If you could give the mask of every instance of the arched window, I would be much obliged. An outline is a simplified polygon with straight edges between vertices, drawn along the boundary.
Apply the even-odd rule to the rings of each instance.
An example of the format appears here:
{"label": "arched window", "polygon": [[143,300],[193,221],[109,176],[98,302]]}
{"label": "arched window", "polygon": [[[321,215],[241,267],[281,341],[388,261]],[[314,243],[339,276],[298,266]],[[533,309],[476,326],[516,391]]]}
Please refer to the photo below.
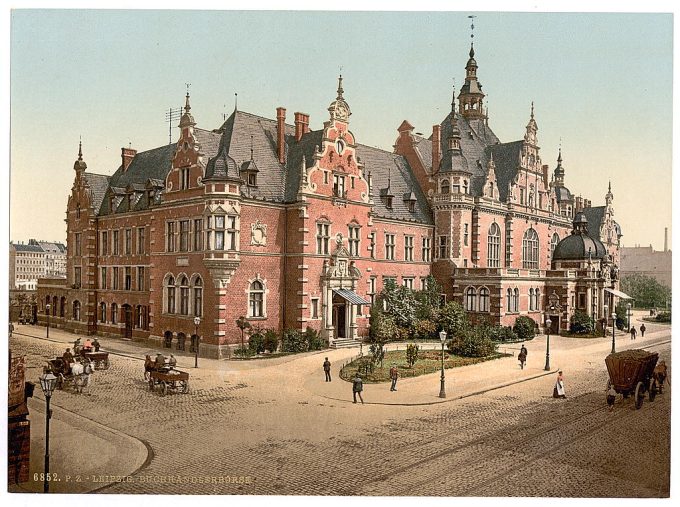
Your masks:
{"label": "arched window", "polygon": [[539,240],[538,235],[534,229],[530,227],[524,234],[522,244],[522,267],[525,269],[537,269],[539,266]]}
{"label": "arched window", "polygon": [[534,289],[532,288],[530,288],[528,292],[529,292],[529,311],[533,311],[535,309],[534,306]]}
{"label": "arched window", "polygon": [[111,306],[111,324],[117,324],[118,322],[118,308],[116,303],[112,303]]}
{"label": "arched window", "polygon": [[194,279],[193,286],[193,312],[194,316],[199,316],[199,317],[203,315],[202,308],[203,301],[202,298],[202,280],[200,276],[199,276]]}
{"label": "arched window", "polygon": [[509,313],[513,311],[512,308],[512,303],[513,299],[512,294],[512,290],[508,288],[506,294],[506,312]]}
{"label": "arched window", "polygon": [[514,289],[513,298],[513,311],[515,312],[519,312],[519,300],[520,296],[518,287]]}
{"label": "arched window", "polygon": [[188,280],[186,276],[182,276],[179,278],[180,294],[180,315],[189,315],[189,291]]}
{"label": "arched window", "polygon": [[106,304],[105,302],[101,302],[100,305],[100,316],[99,320],[101,323],[105,323],[106,321]]}
{"label": "arched window", "polygon": [[175,314],[175,280],[172,275],[168,275],[166,278],[165,288],[166,292],[166,312],[169,314]]}
{"label": "arched window", "polygon": [[81,306],[80,302],[76,300],[76,301],[73,302],[73,307],[72,316],[73,320],[80,321]]}
{"label": "arched window", "polygon": [[495,222],[491,224],[488,233],[488,260],[487,258],[488,267],[500,267],[500,238],[501,234],[500,227]]}
{"label": "arched window", "polygon": [[466,310],[469,311],[475,311],[476,290],[472,287],[471,287],[467,289],[466,294]]}
{"label": "arched window", "polygon": [[479,312],[489,312],[490,307],[489,302],[490,297],[488,288],[483,287],[479,291]]}
{"label": "arched window", "polygon": [[551,260],[554,253],[556,247],[560,240],[559,237],[560,236],[556,233],[554,233],[551,239]]}
{"label": "arched window", "polygon": [[264,300],[264,287],[261,281],[255,280],[250,284],[249,291],[249,317],[265,317],[264,307],[265,309]]}
{"label": "arched window", "polygon": [[535,301],[534,310],[539,311],[541,306],[540,303],[540,290],[537,288],[536,288],[534,293],[535,297]]}
{"label": "arched window", "polygon": [[447,194],[450,192],[450,188],[449,181],[446,179],[445,179],[441,181],[441,193],[443,194]]}

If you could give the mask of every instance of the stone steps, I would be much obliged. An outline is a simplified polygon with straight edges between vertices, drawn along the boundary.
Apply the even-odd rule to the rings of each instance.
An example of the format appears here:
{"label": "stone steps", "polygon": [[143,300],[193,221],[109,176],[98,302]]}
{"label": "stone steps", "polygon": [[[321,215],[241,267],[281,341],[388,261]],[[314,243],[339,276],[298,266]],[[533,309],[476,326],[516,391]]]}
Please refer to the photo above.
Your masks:
{"label": "stone steps", "polygon": [[349,348],[356,347],[360,346],[360,342],[356,340],[352,339],[337,339],[331,344],[331,348],[336,348],[334,349],[343,348]]}

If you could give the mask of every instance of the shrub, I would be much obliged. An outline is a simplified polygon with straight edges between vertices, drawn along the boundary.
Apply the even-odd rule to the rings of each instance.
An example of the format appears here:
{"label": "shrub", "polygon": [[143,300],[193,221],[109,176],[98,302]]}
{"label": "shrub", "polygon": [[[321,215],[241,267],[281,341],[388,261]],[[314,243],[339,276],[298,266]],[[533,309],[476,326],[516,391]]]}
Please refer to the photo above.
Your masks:
{"label": "shrub", "polygon": [[514,332],[520,340],[524,341],[533,339],[535,335],[537,326],[534,320],[525,316],[521,316],[516,319],[513,329]]}
{"label": "shrub", "polygon": [[413,337],[416,339],[422,339],[424,340],[431,339],[435,336],[436,330],[436,325],[433,321],[429,320],[420,319],[415,321],[413,332]]}
{"label": "shrub", "polygon": [[448,302],[445,306],[438,310],[437,315],[437,326],[447,332],[448,337],[457,336],[469,328],[469,324],[466,312],[460,304],[456,302]]}
{"label": "shrub", "polygon": [[371,362],[374,364],[380,363],[382,368],[382,366],[385,354],[384,343],[376,342],[369,345],[369,350],[371,357]]}
{"label": "shrub", "polygon": [[234,350],[234,355],[238,357],[250,357],[256,354],[255,353],[255,352],[248,347],[240,347],[240,346]]}
{"label": "shrub", "polygon": [[478,328],[475,328],[466,330],[455,337],[448,343],[448,349],[450,353],[460,356],[467,357],[485,357],[491,355],[496,352],[497,344],[492,341],[488,334]]}
{"label": "shrub", "polygon": [[320,333],[317,331],[307,326],[304,336],[308,346],[308,350],[320,350],[325,348],[326,344],[325,340],[321,338]]}
{"label": "shrub", "polygon": [[272,353],[277,351],[278,347],[279,338],[276,332],[272,329],[267,329],[264,334],[264,349]]}
{"label": "shrub", "polygon": [[513,330],[511,326],[506,326],[496,325],[488,328],[488,335],[491,340],[497,342],[508,342],[517,341],[518,339],[517,335]]}
{"label": "shrub", "polygon": [[307,351],[308,347],[308,343],[306,339],[304,334],[297,330],[293,329],[289,329],[284,331],[282,339],[282,351],[287,352],[294,352],[294,353]]}
{"label": "shrub", "polygon": [[406,357],[407,363],[409,368],[412,368],[418,359],[419,350],[419,346],[415,344],[408,344],[406,350]]}
{"label": "shrub", "polygon": [[261,330],[257,329],[252,332],[249,338],[248,347],[254,354],[258,354],[263,353],[265,349],[264,340],[264,336]]}
{"label": "shrub", "polygon": [[577,310],[571,318],[570,325],[570,332],[576,334],[589,334],[594,332],[592,318],[586,313],[582,311]]}
{"label": "shrub", "polygon": [[656,315],[655,320],[658,322],[665,322],[670,323],[671,321],[671,313],[669,312],[661,312]]}

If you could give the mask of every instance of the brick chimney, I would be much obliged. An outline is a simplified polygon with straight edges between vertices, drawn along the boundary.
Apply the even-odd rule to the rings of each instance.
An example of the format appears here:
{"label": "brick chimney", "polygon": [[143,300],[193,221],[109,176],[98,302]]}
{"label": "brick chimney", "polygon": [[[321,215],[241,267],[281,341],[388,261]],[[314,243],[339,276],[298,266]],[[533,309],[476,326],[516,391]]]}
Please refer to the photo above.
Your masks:
{"label": "brick chimney", "polygon": [[130,148],[122,148],[121,151],[122,163],[122,167],[124,173],[127,169],[137,153],[137,150]]}
{"label": "brick chimney", "polygon": [[282,107],[278,107],[276,111],[277,111],[277,153],[278,159],[280,164],[285,164],[285,125],[286,109]]}
{"label": "brick chimney", "polygon": [[309,115],[304,113],[302,113],[303,135],[309,132],[310,131],[309,126]]}
{"label": "brick chimney", "polygon": [[309,116],[303,113],[297,112],[293,114],[295,114],[295,138],[298,143],[304,134],[309,131],[308,125],[309,121]]}
{"label": "brick chimney", "polygon": [[544,182],[546,187],[548,187],[550,183],[549,174],[549,165],[542,165],[542,173]]}
{"label": "brick chimney", "polygon": [[432,129],[432,174],[436,174],[438,171],[441,157],[440,152],[440,125],[436,124],[438,125],[433,125]]}

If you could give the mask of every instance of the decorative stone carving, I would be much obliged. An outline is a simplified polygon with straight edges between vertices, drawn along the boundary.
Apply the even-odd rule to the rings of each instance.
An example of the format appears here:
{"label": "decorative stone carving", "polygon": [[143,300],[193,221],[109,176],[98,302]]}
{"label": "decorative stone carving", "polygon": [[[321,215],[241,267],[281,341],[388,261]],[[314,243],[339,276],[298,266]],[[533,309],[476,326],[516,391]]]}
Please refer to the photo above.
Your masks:
{"label": "decorative stone carving", "polygon": [[267,236],[267,225],[262,223],[258,220],[251,225],[251,245],[260,246],[266,246]]}

